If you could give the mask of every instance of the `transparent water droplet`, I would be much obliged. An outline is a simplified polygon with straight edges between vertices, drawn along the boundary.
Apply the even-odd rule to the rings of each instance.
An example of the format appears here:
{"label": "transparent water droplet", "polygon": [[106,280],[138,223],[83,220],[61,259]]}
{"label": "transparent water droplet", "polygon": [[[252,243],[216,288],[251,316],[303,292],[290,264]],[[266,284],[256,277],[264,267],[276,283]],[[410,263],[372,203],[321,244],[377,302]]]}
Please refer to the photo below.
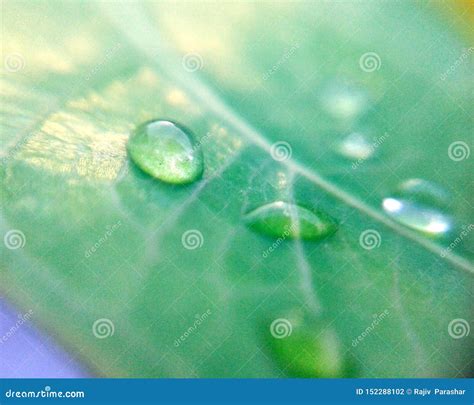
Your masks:
{"label": "transparent water droplet", "polygon": [[203,159],[201,149],[189,130],[175,123],[165,120],[153,120],[145,123],[137,127],[129,140],[127,147],[129,155],[135,164],[148,174],[166,183],[181,184],[191,183],[200,177],[203,171]]}
{"label": "transparent water droplet", "polygon": [[402,183],[392,195],[383,199],[382,206],[386,213],[399,222],[411,228],[432,236],[441,236],[448,233],[453,228],[453,221],[450,215],[446,214],[446,207],[449,200],[449,196],[447,192],[436,184],[420,179],[411,179]]}
{"label": "transparent water droplet", "polygon": [[353,373],[352,366],[345,357],[337,335],[332,328],[322,328],[317,322],[307,323],[300,319],[290,316],[286,318],[277,318],[269,325],[266,334],[273,357],[282,367],[289,376],[303,378],[334,378],[349,377]]}
{"label": "transparent water droplet", "polygon": [[322,103],[327,112],[336,118],[343,119],[354,119],[362,113],[368,108],[369,100],[368,94],[360,88],[351,86],[345,83],[332,83],[322,92]]}
{"label": "transparent water droplet", "polygon": [[337,222],[329,215],[319,210],[315,210],[283,201],[276,201],[259,207],[251,211],[245,215],[245,220],[249,227],[259,232],[269,236],[294,239],[315,240],[319,240],[329,236],[336,232],[337,228]]}
{"label": "transparent water droplet", "polygon": [[343,156],[349,159],[357,160],[360,159],[365,160],[370,158],[373,156],[375,149],[373,145],[373,141],[366,136],[362,133],[358,132],[353,132],[345,138],[342,141],[338,146],[337,151]]}

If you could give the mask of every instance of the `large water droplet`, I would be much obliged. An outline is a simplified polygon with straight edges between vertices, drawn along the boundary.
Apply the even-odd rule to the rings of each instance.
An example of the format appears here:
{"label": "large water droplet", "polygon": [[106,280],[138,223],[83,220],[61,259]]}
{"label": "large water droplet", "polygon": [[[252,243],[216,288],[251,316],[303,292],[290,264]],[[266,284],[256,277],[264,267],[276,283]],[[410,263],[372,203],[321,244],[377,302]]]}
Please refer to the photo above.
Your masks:
{"label": "large water droplet", "polygon": [[245,219],[249,227],[261,233],[271,236],[276,237],[296,239],[317,240],[324,238],[336,232],[337,228],[337,224],[335,220],[327,214],[319,210],[315,210],[283,201],[277,201],[259,207],[251,211],[245,215]]}
{"label": "large water droplet", "polygon": [[349,135],[345,138],[342,141],[338,146],[338,152],[343,156],[350,159],[356,160],[360,159],[365,160],[373,156],[375,149],[372,141],[368,137],[363,134],[359,132],[354,132]]}
{"label": "large water droplet", "polygon": [[383,199],[382,206],[386,213],[399,222],[414,229],[433,236],[440,236],[446,234],[452,229],[453,223],[452,219],[445,211],[449,196],[445,190],[438,186],[430,182],[420,179],[411,179],[402,183],[396,191],[389,197]]}
{"label": "large water droplet", "polygon": [[128,143],[127,148],[133,162],[145,172],[154,177],[167,183],[182,184],[193,182],[201,176],[203,171],[203,159],[201,150],[199,146],[195,141],[189,130],[173,122],[164,120],[154,120],[138,126],[132,135]]}

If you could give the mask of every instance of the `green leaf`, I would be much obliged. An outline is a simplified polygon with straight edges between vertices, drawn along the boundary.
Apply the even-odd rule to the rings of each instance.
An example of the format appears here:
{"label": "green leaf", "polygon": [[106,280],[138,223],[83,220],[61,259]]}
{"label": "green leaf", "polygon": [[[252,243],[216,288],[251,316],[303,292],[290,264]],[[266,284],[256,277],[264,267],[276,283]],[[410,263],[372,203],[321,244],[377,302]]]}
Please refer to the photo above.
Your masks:
{"label": "green leaf", "polygon": [[[15,229],[25,245],[17,249],[2,248],[1,292],[20,307],[34,309],[34,320],[99,375],[115,377],[449,377],[469,375],[472,334],[455,339],[449,326],[454,319],[472,322],[473,234],[471,230],[472,159],[454,160],[447,155],[450,145],[459,140],[472,147],[472,56],[462,36],[464,17],[429,4],[407,2],[326,2],[164,3],[61,3],[11,2],[2,4],[4,18],[2,92],[2,236]],[[127,159],[126,144],[134,127],[158,117],[173,120],[193,130],[205,158],[203,179],[186,186],[166,185],[144,174]],[[453,231],[441,238],[429,237],[392,220],[380,205],[404,180],[421,178],[448,190],[447,212],[453,219]],[[250,210],[275,201],[289,201],[336,219],[338,230],[320,241],[265,236],[247,227],[243,217]],[[354,130],[382,140],[371,159],[354,162],[338,153],[342,140]],[[378,233],[380,246],[365,250],[358,240],[367,229]],[[292,157],[282,161],[271,158],[275,142],[287,142]],[[275,320],[284,320],[286,337],[275,337]],[[365,54],[375,53],[376,68],[360,64]]]}

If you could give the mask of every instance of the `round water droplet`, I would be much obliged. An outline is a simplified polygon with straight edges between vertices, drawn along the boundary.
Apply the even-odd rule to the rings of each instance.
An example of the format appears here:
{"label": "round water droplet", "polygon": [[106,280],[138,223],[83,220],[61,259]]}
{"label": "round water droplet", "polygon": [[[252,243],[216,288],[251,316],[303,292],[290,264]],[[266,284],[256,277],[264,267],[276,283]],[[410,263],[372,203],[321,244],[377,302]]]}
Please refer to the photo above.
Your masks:
{"label": "round water droplet", "polygon": [[299,205],[293,204],[283,201],[277,201],[259,207],[251,211],[245,215],[245,219],[249,227],[259,232],[273,237],[297,239],[314,240],[322,239],[336,232],[337,228],[337,224],[335,220],[327,214],[319,210],[313,210]]}
{"label": "round water droplet", "polygon": [[386,213],[399,222],[414,229],[433,236],[440,236],[446,234],[452,229],[453,223],[452,219],[445,211],[449,198],[448,193],[440,187],[430,182],[420,179],[411,179],[402,183],[396,191],[390,196],[383,199],[382,206]]}
{"label": "round water droplet", "polygon": [[359,88],[348,85],[344,83],[331,83],[322,94],[322,103],[325,109],[333,116],[340,119],[352,119],[357,117],[368,108],[369,98],[366,92]]}
{"label": "round water droplet", "polygon": [[347,158],[356,160],[360,159],[364,160],[368,159],[373,156],[375,149],[372,141],[368,137],[363,134],[358,132],[354,132],[347,136],[338,146],[338,152],[343,156]]}
{"label": "round water droplet", "polygon": [[332,328],[322,328],[318,322],[308,323],[291,315],[287,317],[280,317],[272,321],[265,332],[272,356],[281,366],[289,376],[303,378],[337,378],[353,376],[353,366],[344,355],[337,335]]}
{"label": "round water droplet", "polygon": [[132,135],[127,145],[128,151],[133,162],[145,172],[154,177],[167,183],[180,184],[184,184],[193,182],[201,176],[203,171],[203,159],[200,147],[195,141],[189,130],[173,122],[164,120],[154,120],[138,126]]}

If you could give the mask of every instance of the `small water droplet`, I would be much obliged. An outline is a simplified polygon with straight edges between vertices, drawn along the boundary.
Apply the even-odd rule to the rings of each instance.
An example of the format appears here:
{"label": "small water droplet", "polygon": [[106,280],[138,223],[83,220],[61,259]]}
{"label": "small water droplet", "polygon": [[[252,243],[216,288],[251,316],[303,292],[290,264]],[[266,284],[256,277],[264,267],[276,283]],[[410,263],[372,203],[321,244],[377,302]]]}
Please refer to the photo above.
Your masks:
{"label": "small water droplet", "polygon": [[165,120],[153,120],[145,123],[137,127],[130,139],[127,146],[130,156],[135,164],[148,174],[167,183],[180,184],[184,184],[193,182],[201,176],[203,171],[203,159],[201,150],[189,130],[175,123]]}
{"label": "small water droplet", "polygon": [[337,335],[332,328],[322,328],[317,322],[308,324],[302,320],[290,316],[286,318],[279,318],[274,320],[270,326],[270,330],[265,332],[274,358],[282,367],[289,376],[303,378],[332,378],[351,377],[354,370],[352,365],[344,355]]}
{"label": "small water droplet", "polygon": [[433,236],[440,236],[446,234],[452,229],[453,223],[452,219],[445,211],[449,198],[448,193],[443,189],[437,185],[422,179],[411,179],[402,183],[392,195],[383,199],[382,206],[386,213],[399,222],[414,229]]}
{"label": "small water droplet", "polygon": [[338,152],[343,156],[347,158],[356,160],[360,159],[364,160],[368,159],[373,156],[375,149],[373,145],[373,141],[363,134],[359,132],[353,132],[345,138],[342,141],[338,146]]}
{"label": "small water droplet", "polygon": [[319,210],[315,210],[283,201],[276,201],[259,207],[251,211],[245,215],[245,219],[249,227],[261,233],[271,236],[276,237],[296,239],[315,240],[322,239],[336,232],[337,228],[337,224],[335,220],[327,214]]}
{"label": "small water droplet", "polygon": [[331,83],[323,92],[322,101],[324,108],[333,116],[340,119],[354,119],[367,109],[369,103],[369,99],[366,92],[359,88],[351,86],[345,83]]}

